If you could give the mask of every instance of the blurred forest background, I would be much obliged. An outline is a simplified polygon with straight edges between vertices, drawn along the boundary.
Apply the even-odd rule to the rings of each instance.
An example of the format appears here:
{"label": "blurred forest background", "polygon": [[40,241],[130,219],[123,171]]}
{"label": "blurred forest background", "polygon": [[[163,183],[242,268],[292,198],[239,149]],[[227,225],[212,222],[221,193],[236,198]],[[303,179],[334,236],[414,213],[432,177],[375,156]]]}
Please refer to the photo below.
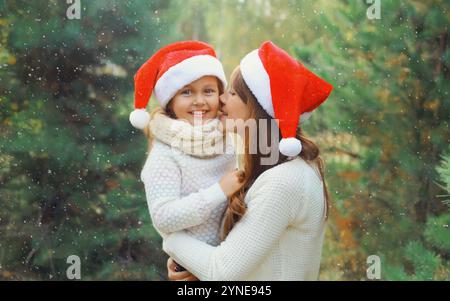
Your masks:
{"label": "blurred forest background", "polygon": [[67,1],[49,1],[0,0],[0,280],[66,280],[67,256],[74,254],[81,257],[81,280],[166,280],[165,255],[161,249],[161,240],[152,226],[139,173],[146,158],[147,142],[142,133],[133,129],[128,120],[133,104],[133,75],[139,67],[155,50],[168,43],[184,39],[198,39],[210,43],[215,47],[229,74],[246,53],[258,47],[263,40],[270,39],[289,51],[315,72],[333,84],[335,89],[327,102],[321,106],[304,127],[307,134],[320,145],[326,164],[326,177],[332,196],[333,206],[322,257],[320,280],[366,280],[367,256],[378,255],[381,259],[381,280],[449,280],[450,240],[450,146],[450,70],[449,0],[381,1],[381,19],[368,19],[366,12],[370,5],[367,1],[287,0],[227,0],[81,1],[80,19],[67,19]]}

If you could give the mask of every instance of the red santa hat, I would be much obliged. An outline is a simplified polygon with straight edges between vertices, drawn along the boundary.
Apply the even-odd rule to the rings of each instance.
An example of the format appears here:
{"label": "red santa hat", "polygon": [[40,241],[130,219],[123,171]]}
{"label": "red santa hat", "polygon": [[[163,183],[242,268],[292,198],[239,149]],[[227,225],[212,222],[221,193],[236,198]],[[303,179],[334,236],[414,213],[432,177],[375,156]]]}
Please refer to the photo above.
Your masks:
{"label": "red santa hat", "polygon": [[272,118],[276,119],[282,135],[282,139],[279,145],[280,152],[287,156],[296,156],[301,152],[302,146],[300,141],[296,137],[296,133],[299,122],[303,122],[310,116],[312,111],[324,102],[332,91],[333,86],[316,75],[282,49],[275,45],[270,41],[266,41],[257,49],[249,53],[241,60],[240,67],[243,78],[247,85],[254,95],[259,103]]}
{"label": "red santa hat", "polygon": [[150,118],[146,108],[153,91],[159,104],[164,108],[180,89],[194,81],[199,79],[204,76],[215,76],[226,86],[226,77],[221,63],[217,58],[214,49],[209,45],[203,42],[195,41],[181,41],[166,46],[160,49],[141,66],[134,77],[135,88],[134,101],[134,106],[135,110],[130,114],[129,119],[131,124],[138,129],[142,129],[146,127]]}

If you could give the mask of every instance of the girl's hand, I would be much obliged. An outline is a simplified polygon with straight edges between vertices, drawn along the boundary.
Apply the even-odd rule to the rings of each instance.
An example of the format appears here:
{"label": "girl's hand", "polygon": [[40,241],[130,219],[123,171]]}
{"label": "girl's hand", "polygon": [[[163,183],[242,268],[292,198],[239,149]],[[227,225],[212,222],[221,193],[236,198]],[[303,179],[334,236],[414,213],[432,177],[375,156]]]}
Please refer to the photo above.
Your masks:
{"label": "girl's hand", "polygon": [[224,175],[219,182],[220,185],[223,191],[227,197],[229,197],[239,190],[243,185],[244,179],[244,175],[245,177],[244,171],[240,170],[235,170]]}
{"label": "girl's hand", "polygon": [[169,258],[167,262],[168,276],[169,280],[180,281],[196,281],[199,279],[198,278],[188,271],[177,272],[175,271],[176,265],[175,261],[170,257]]}

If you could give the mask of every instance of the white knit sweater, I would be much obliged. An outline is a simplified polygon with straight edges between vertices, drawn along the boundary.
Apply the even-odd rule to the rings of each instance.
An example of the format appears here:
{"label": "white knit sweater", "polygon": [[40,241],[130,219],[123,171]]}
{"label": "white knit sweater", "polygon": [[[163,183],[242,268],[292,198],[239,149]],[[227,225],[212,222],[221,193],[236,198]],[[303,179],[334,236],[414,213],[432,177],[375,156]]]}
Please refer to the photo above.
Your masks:
{"label": "white knit sweater", "polygon": [[272,168],[260,175],[249,190],[245,199],[248,209],[242,219],[235,226],[224,241],[217,247],[210,246],[200,241],[183,231],[176,232],[168,236],[163,245],[164,250],[179,263],[201,280],[317,280],[319,271],[322,245],[325,226],[324,216],[325,210],[325,202],[322,183],[317,170],[300,158],[296,158]]}
{"label": "white knit sweater", "polygon": [[[144,184],[149,211],[152,219],[153,225],[163,238],[168,234],[175,231],[185,230],[193,236],[206,243],[215,246],[220,242],[220,227],[222,215],[227,205],[227,199],[218,182],[225,173],[234,169],[236,164],[234,154],[224,154],[204,157],[187,154],[155,138],[150,152],[141,172],[141,179]],[[186,122],[178,121],[168,127],[162,127],[161,123],[174,123],[170,120],[163,121],[160,116],[158,120],[158,125],[153,127],[155,136],[164,137],[172,135],[172,139],[180,139],[180,126],[187,130],[189,126]],[[177,132],[178,138],[171,134],[168,130]]]}

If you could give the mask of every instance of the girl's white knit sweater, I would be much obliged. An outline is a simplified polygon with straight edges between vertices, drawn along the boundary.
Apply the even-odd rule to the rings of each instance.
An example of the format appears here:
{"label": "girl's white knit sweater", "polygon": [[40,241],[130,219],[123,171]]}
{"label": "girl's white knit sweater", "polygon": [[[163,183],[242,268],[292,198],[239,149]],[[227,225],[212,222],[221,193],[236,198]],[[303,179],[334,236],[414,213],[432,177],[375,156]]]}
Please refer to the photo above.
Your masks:
{"label": "girl's white knit sweater", "polygon": [[224,241],[216,247],[205,244],[183,231],[177,232],[168,236],[163,245],[164,250],[179,263],[201,280],[317,280],[318,276],[325,225],[324,217],[325,203],[323,188],[323,184],[317,169],[300,158],[296,158],[272,168],[266,171],[258,177],[248,192],[245,199],[248,208],[244,216],[235,226]]}
{"label": "girl's white knit sweater", "polygon": [[[236,164],[234,154],[224,154],[212,156],[193,156],[171,146],[155,138],[150,152],[141,172],[141,179],[144,184],[147,201],[153,225],[163,238],[168,234],[176,231],[185,230],[194,237],[206,243],[214,246],[219,243],[221,219],[227,204],[227,198],[218,183],[224,173],[233,170]],[[168,141],[176,139],[189,139],[189,137],[180,137],[180,130],[177,125],[185,129],[190,126],[186,122],[168,120],[163,116],[159,116],[158,123],[153,125],[154,134]],[[170,123],[171,125],[163,124],[161,123]]]}

